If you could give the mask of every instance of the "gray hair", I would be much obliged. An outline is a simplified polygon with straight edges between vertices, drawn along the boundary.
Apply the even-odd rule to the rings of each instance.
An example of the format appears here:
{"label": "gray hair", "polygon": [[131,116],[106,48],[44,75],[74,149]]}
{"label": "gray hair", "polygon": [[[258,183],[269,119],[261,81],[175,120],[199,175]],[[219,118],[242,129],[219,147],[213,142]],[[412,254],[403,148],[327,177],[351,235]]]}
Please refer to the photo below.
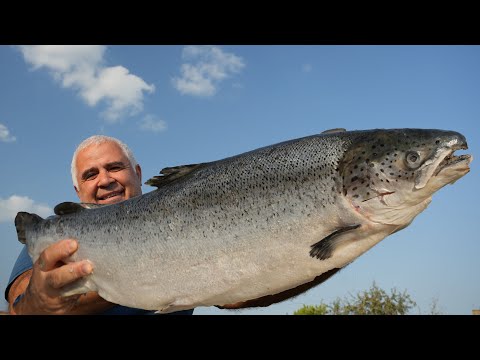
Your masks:
{"label": "gray hair", "polygon": [[80,143],[77,147],[73,155],[71,166],[71,170],[72,180],[74,185],[78,190],[78,184],[76,176],[77,170],[76,163],[76,159],[80,151],[89,146],[93,144],[98,145],[107,142],[113,142],[117,144],[121,149],[130,162],[132,168],[135,169],[137,162],[132,152],[126,144],[115,138],[103,135],[93,135]]}

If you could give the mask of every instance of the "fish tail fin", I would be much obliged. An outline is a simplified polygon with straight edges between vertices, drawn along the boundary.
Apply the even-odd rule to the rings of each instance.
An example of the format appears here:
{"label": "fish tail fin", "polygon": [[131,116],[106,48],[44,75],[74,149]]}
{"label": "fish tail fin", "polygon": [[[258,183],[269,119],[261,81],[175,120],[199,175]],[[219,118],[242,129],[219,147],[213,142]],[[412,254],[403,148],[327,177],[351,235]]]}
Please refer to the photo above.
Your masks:
{"label": "fish tail fin", "polygon": [[18,212],[15,218],[15,225],[17,233],[18,239],[22,244],[26,244],[26,228],[38,223],[44,220],[43,218],[37,215],[26,212]]}

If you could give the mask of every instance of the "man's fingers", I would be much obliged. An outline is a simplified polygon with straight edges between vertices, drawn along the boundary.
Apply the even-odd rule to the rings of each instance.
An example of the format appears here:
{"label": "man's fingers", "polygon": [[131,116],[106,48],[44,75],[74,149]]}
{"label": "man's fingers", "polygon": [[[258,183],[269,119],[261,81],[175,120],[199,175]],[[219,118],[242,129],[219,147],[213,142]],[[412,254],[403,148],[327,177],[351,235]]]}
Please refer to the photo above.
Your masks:
{"label": "man's fingers", "polygon": [[46,248],[40,255],[38,260],[37,260],[40,270],[45,271],[49,271],[57,267],[57,263],[67,258],[73,254],[77,249],[78,245],[76,241],[71,239],[65,239],[67,240],[62,240],[55,243]]}
{"label": "man's fingers", "polygon": [[50,271],[48,275],[46,280],[49,286],[55,289],[59,289],[66,285],[75,281],[86,275],[90,274],[93,270],[92,264],[86,260],[85,261],[70,263]]}

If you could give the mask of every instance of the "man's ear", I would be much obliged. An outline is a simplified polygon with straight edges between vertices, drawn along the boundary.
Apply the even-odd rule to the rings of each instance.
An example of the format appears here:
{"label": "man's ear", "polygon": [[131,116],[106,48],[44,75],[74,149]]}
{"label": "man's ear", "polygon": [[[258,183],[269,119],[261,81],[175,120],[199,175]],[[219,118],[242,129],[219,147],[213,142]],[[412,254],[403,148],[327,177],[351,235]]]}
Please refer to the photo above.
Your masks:
{"label": "man's ear", "polygon": [[141,168],[139,164],[138,163],[135,167],[135,171],[139,179],[140,183],[142,183],[142,172]]}

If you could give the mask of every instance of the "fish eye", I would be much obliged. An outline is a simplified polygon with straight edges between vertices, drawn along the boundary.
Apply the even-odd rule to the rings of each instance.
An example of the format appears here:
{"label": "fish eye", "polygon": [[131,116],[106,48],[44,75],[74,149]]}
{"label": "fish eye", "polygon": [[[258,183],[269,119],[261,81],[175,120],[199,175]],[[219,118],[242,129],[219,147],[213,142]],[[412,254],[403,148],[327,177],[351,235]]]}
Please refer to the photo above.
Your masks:
{"label": "fish eye", "polygon": [[420,164],[420,155],[418,152],[414,151],[411,151],[406,154],[406,163],[409,168],[417,168]]}

